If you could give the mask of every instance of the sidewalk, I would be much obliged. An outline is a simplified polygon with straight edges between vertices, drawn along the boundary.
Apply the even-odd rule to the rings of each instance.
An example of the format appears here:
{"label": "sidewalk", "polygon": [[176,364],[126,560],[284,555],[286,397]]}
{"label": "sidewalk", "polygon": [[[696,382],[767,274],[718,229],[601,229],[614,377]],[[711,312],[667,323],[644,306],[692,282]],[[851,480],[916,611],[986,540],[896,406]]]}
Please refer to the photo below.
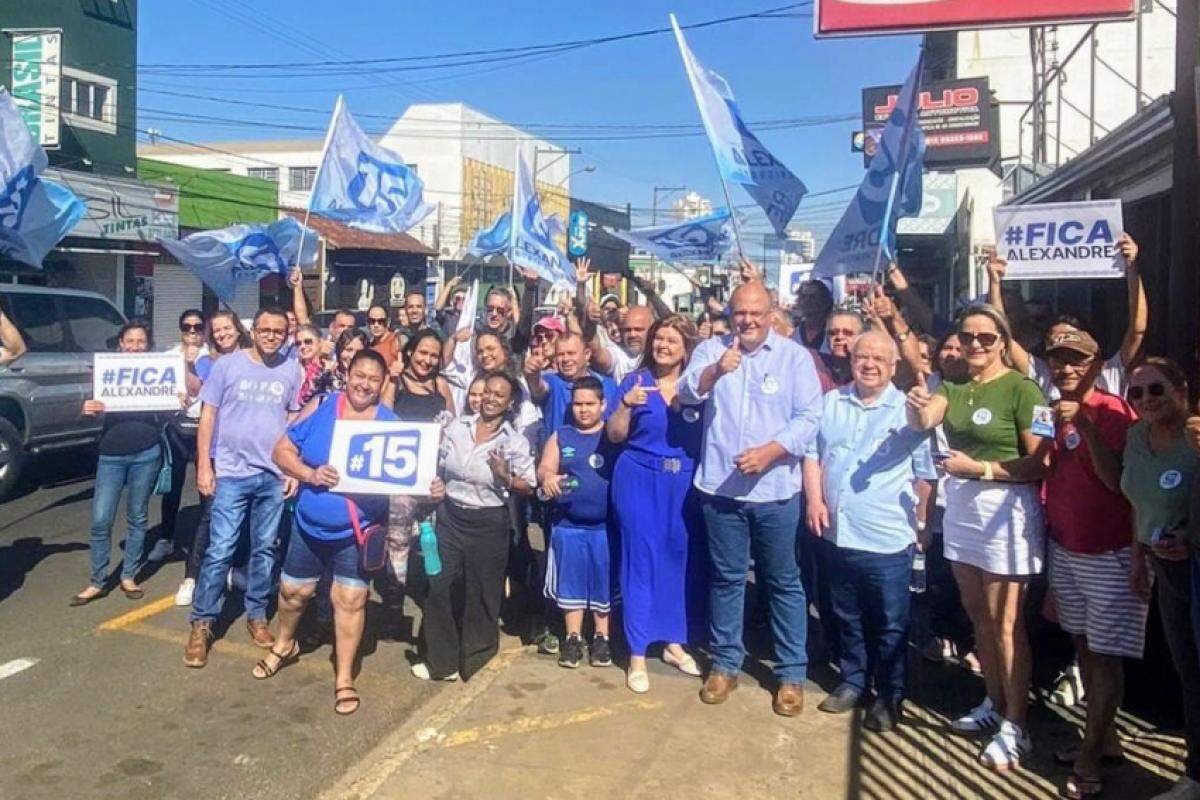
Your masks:
{"label": "sidewalk", "polygon": [[[711,798],[1005,798],[1055,798],[1069,770],[1053,764],[1050,753],[1070,743],[1082,721],[1081,709],[1036,708],[1033,724],[1036,753],[1023,770],[1002,777],[986,771],[975,761],[981,744],[947,733],[945,713],[964,707],[979,691],[977,680],[958,668],[914,664],[914,701],[907,704],[905,725],[886,735],[866,733],[847,716],[832,716],[815,710],[825,693],[810,681],[805,714],[792,720],[773,715],[768,691],[747,675],[725,705],[710,708],[697,700],[699,682],[652,660],[650,693],[636,696],[625,688],[620,668],[567,670],[508,639],[507,650],[469,684],[448,685],[412,723],[395,732],[324,798],[487,798],[491,799],[668,797]],[[1181,740],[1153,732],[1146,724],[1125,716],[1119,723],[1130,761],[1107,772],[1106,798],[1146,798],[1165,789],[1180,771]]]}

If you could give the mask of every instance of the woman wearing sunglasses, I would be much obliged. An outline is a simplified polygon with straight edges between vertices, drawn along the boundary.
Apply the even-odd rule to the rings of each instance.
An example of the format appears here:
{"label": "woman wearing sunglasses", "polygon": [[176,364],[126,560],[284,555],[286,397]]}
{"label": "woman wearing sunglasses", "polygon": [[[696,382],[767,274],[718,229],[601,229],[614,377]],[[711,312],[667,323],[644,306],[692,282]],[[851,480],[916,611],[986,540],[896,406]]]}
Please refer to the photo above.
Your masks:
{"label": "woman wearing sunglasses", "polygon": [[1011,369],[1007,358],[1013,338],[1005,316],[986,304],[967,311],[960,320],[957,333],[967,367],[967,380],[943,383],[931,395],[922,374],[908,399],[910,425],[926,431],[942,424],[951,449],[939,458],[946,475],[943,549],[951,565],[975,633],[978,654],[987,687],[987,696],[981,704],[951,724],[961,733],[980,733],[999,728],[981,755],[981,763],[996,770],[1014,769],[1032,745],[1025,731],[1031,673],[1031,660],[1023,613],[1029,579],[1042,571],[1045,543],[1044,519],[1038,491],[1052,440],[1034,433],[1034,416],[1045,409],[1045,399],[1035,383]]}
{"label": "woman wearing sunglasses", "polygon": [[295,336],[296,355],[303,372],[303,380],[299,395],[299,401],[301,405],[306,404],[317,392],[317,384],[320,377],[325,371],[325,365],[320,353],[322,338],[319,329],[311,324],[306,323],[298,326]]}
{"label": "woman wearing sunglasses", "polygon": [[367,331],[370,337],[370,348],[381,355],[384,359],[389,371],[391,371],[400,354],[400,345],[398,337],[390,328],[389,312],[385,306],[376,304],[371,306],[366,313]]}
{"label": "woman wearing sunglasses", "polygon": [[1150,573],[1154,576],[1154,590],[1171,657],[1183,688],[1184,732],[1188,747],[1185,774],[1180,780],[1179,797],[1200,797],[1200,659],[1190,617],[1191,593],[1191,571],[1188,532],[1190,495],[1200,459],[1186,442],[1185,429],[1188,413],[1188,386],[1185,374],[1172,360],[1148,357],[1130,376],[1127,397],[1140,419],[1129,431],[1124,452],[1121,488],[1133,507],[1135,536],[1130,579],[1134,592],[1150,600]]}

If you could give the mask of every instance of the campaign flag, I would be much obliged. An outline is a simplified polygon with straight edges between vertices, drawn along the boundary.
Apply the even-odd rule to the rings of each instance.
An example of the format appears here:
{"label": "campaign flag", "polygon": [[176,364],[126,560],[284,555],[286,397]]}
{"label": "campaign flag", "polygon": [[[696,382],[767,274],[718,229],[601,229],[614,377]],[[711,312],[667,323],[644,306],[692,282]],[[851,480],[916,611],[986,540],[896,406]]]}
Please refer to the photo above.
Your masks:
{"label": "campaign flag", "polygon": [[552,284],[564,283],[573,287],[576,282],[573,268],[569,267],[566,257],[552,239],[556,233],[565,230],[562,220],[553,215],[549,220],[543,214],[530,170],[521,150],[517,149],[513,206],[511,214],[511,236],[508,260],[515,266],[534,270],[544,279]]}
{"label": "campaign flag", "polygon": [[511,235],[511,222],[512,216],[510,211],[501,212],[489,227],[478,231],[471,240],[467,248],[468,255],[482,259],[506,253],[510,245]]}
{"label": "campaign flag", "polygon": [[892,260],[895,252],[896,224],[899,218],[919,215],[922,205],[922,176],[925,142],[918,120],[918,100],[923,54],[904,83],[858,191],[846,210],[817,258],[814,274],[819,277],[874,272],[881,259]]}
{"label": "campaign flag", "polygon": [[[313,266],[318,258],[318,236],[290,216],[265,226],[240,224],[221,229],[198,232],[179,240],[158,239],[159,243],[217,295],[220,300],[228,304],[232,301],[238,283],[259,280],[267,274],[276,273],[286,276],[294,266]],[[303,248],[303,264],[297,261]]]}
{"label": "campaign flag", "polygon": [[1124,278],[1126,265],[1117,246],[1124,230],[1122,202],[1118,199],[1105,200],[1002,206],[994,210],[995,229],[998,237],[997,254],[1008,262],[1006,280],[1032,280],[1086,278]]}
{"label": "campaign flag", "polygon": [[398,154],[375,143],[361,130],[339,95],[326,138],[322,162],[317,171],[309,206],[311,212],[363,230],[379,233],[402,233],[417,225],[434,210],[435,206],[426,202],[423,196],[424,184]]}
{"label": "campaign flag", "polygon": [[765,213],[776,233],[782,237],[802,198],[808,191],[804,183],[776,158],[746,126],[740,114],[731,88],[725,79],[699,62],[688,46],[673,14],[670,18],[699,111],[723,179],[741,184]]}
{"label": "campaign flag", "polygon": [[76,225],[86,211],[85,203],[67,188],[39,177],[48,164],[46,153],[33,139],[12,97],[4,88],[0,86],[0,255],[39,268],[48,252]]}
{"label": "campaign flag", "polygon": [[625,231],[608,229],[611,234],[635,247],[646,251],[663,261],[677,263],[718,261],[732,245],[731,216],[729,209],[722,208],[710,215],[671,224]]}

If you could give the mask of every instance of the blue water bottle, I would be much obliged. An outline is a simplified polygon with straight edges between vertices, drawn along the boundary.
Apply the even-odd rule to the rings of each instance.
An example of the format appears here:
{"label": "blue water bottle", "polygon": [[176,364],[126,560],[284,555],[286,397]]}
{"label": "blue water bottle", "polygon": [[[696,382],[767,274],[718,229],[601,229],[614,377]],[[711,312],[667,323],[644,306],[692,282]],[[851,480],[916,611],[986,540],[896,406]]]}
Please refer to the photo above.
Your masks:
{"label": "blue water bottle", "polygon": [[437,537],[431,522],[427,519],[421,522],[419,527],[420,531],[419,539],[423,557],[426,575],[431,577],[440,574],[442,567],[438,550]]}

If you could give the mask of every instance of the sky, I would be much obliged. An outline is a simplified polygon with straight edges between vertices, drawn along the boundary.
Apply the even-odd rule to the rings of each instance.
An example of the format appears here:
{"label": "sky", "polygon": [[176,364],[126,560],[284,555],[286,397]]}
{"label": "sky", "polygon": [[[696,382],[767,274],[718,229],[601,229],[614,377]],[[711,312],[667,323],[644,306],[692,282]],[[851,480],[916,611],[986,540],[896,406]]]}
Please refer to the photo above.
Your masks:
{"label": "sky", "polygon": [[[712,154],[705,137],[627,138],[631,131],[592,126],[698,125],[699,118],[672,35],[665,33],[511,60],[382,73],[378,64],[289,67],[270,75],[262,69],[186,69],[179,65],[250,64],[404,58],[549,44],[665,27],[672,10],[684,25],[787,6],[786,0],[627,0],[568,4],[510,0],[304,0],[175,0],[139,4],[139,125],[191,143],[256,138],[320,138],[339,91],[368,132],[381,132],[413,102],[462,102],[514,125],[568,125],[554,130],[530,128],[560,145],[583,148],[572,169],[594,164],[595,170],[572,177],[572,193],[579,198],[635,207],[635,224],[648,224],[654,186],[685,186],[724,206]],[[686,32],[696,57],[729,80],[750,129],[758,122],[860,115],[863,87],[901,83],[918,56],[918,36],[817,41],[812,35],[811,4],[768,18],[733,22]],[[810,193],[842,191],[803,200],[792,226],[824,234],[833,226],[863,174],[861,155],[850,152],[850,139],[860,122],[841,121],[819,125],[780,125],[755,131],[767,147],[809,186]],[[744,236],[760,242],[768,227],[762,214],[750,214]],[[729,187],[737,206],[751,201],[739,186]],[[391,68],[429,65],[423,60],[382,65]],[[636,133],[664,132],[655,126]]]}

